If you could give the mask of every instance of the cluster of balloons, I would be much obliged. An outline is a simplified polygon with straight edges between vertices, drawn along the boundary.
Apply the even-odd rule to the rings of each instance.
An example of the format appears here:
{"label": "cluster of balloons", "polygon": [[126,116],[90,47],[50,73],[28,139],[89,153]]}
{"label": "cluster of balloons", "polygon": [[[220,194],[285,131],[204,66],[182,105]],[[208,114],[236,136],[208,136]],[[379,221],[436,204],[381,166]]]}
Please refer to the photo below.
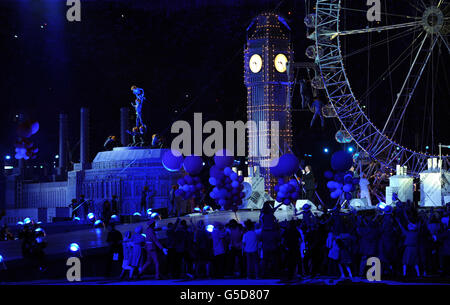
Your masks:
{"label": "cluster of balloons", "polygon": [[234,159],[230,152],[225,149],[217,152],[214,157],[215,164],[210,169],[210,174],[209,183],[214,186],[213,190],[210,193],[210,197],[226,210],[230,210],[237,211],[238,207],[242,204],[242,198],[246,197],[243,191],[243,184],[244,178],[231,169]]}
{"label": "cluster of balloons", "polygon": [[301,191],[299,183],[295,179],[291,179],[288,181],[283,180],[285,179],[279,179],[278,183],[275,187],[274,189],[277,194],[276,196],[276,200],[281,203],[288,205],[292,203],[292,202],[296,202],[300,197]]}
{"label": "cluster of balloons", "polygon": [[356,188],[359,183],[359,178],[353,178],[353,172],[349,170],[353,164],[353,159],[351,154],[345,151],[338,151],[332,155],[331,162],[331,167],[337,172],[327,171],[324,174],[326,179],[328,179],[327,187],[329,188],[331,198],[336,199],[343,195],[346,200],[351,200],[353,196],[352,193]]}
{"label": "cluster of balloons", "polygon": [[181,197],[186,200],[193,198],[198,198],[200,197],[202,192],[203,186],[199,177],[193,177],[189,175],[184,176],[186,177],[181,178],[177,181],[179,186],[179,188],[175,191],[175,195]]}
{"label": "cluster of balloons", "polygon": [[279,158],[276,158],[271,161],[270,168],[270,173],[276,177],[282,177],[291,176],[297,172],[299,168],[299,164],[300,164],[298,159],[295,155],[290,153],[286,153]]}
{"label": "cluster of balloons", "polygon": [[200,173],[203,167],[203,161],[201,157],[193,155],[184,157],[180,152],[176,150],[170,149],[163,154],[162,159],[162,164],[166,170],[173,172],[178,172],[182,167],[188,175],[178,180],[179,188],[175,191],[175,195],[181,197],[186,200],[188,199],[200,197],[203,189],[203,185],[200,178],[196,176]]}
{"label": "cluster of balloons", "polygon": [[37,157],[38,149],[34,143],[29,139],[30,137],[38,132],[39,128],[39,122],[35,121],[28,120],[19,124],[16,131],[18,136],[15,143],[15,159],[23,159],[27,160],[30,159],[34,159]]}

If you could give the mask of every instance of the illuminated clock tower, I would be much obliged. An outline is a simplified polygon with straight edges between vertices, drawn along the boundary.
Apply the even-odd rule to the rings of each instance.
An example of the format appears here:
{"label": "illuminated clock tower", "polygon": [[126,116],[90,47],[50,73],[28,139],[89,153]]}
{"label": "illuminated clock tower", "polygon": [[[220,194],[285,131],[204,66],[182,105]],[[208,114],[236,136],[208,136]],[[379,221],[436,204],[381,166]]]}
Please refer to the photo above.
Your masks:
{"label": "illuminated clock tower", "polygon": [[247,88],[247,109],[248,121],[255,121],[258,128],[248,131],[249,167],[259,166],[261,175],[265,178],[265,188],[267,192],[272,193],[275,180],[270,174],[269,166],[270,162],[270,156],[260,150],[265,147],[269,149],[272,142],[271,127],[273,121],[278,121],[279,127],[279,155],[288,152],[292,142],[291,115],[290,111],[291,107],[289,96],[290,85],[287,72],[287,62],[293,62],[293,53],[290,42],[290,28],[282,17],[273,13],[264,13],[255,17],[247,29],[247,43],[244,53],[245,62],[244,75],[244,81]]}

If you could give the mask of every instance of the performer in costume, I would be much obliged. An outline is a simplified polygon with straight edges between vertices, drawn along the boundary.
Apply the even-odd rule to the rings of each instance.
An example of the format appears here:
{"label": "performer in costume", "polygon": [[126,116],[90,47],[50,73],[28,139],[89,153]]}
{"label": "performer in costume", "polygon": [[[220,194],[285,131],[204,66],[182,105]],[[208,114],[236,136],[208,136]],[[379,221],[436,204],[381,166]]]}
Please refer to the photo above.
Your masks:
{"label": "performer in costume", "polygon": [[302,98],[302,108],[305,108],[309,106],[311,102],[312,96],[311,88],[310,87],[305,79],[301,79],[303,80],[300,80],[300,94]]}
{"label": "performer in costume", "polygon": [[320,117],[321,125],[322,129],[324,126],[324,118],[322,113],[322,109],[324,105],[324,103],[318,98],[316,98],[313,102],[311,106],[312,106],[314,110],[314,114],[310,124],[310,127],[312,127],[318,115]]}
{"label": "performer in costume", "polygon": [[146,127],[145,126],[142,116],[142,105],[145,100],[144,92],[143,89],[133,86],[132,85],[131,90],[136,97],[135,101],[131,103],[134,108],[135,108],[136,114],[136,127],[142,126]]}
{"label": "performer in costume", "polygon": [[367,206],[370,207],[372,206],[370,194],[369,189],[369,182],[367,178],[366,174],[363,174],[362,178],[361,176],[360,179],[359,183],[360,189],[360,198],[366,198],[367,202]]}

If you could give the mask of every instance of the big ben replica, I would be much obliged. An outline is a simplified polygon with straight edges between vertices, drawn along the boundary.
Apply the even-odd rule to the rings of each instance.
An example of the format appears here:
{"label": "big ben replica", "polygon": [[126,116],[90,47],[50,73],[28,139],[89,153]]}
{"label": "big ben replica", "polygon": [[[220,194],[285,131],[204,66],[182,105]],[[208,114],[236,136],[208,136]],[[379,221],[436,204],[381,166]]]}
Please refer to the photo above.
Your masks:
{"label": "big ben replica", "polygon": [[[260,175],[264,178],[265,190],[273,196],[273,187],[276,182],[271,175],[269,166],[273,155],[267,155],[266,150],[277,150],[279,155],[289,151],[292,141],[291,118],[289,93],[290,85],[288,77],[287,64],[293,61],[293,53],[290,43],[290,28],[282,17],[273,13],[263,13],[254,18],[247,30],[247,43],[244,53],[244,81],[247,88],[247,109],[248,121],[256,123],[257,128],[249,128],[248,135],[249,168],[259,167]],[[275,122],[278,122],[278,135],[273,134]],[[274,140],[274,136],[278,136],[278,142]],[[280,144],[274,146],[274,142]]]}

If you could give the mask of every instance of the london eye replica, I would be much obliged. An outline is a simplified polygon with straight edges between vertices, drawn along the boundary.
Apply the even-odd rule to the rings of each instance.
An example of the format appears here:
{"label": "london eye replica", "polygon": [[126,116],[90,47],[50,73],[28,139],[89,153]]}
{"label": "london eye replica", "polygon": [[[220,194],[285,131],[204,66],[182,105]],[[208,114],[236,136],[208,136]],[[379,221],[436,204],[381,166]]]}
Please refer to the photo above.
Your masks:
{"label": "london eye replica", "polygon": [[[445,0],[391,1],[382,5],[381,14],[368,27],[368,7],[365,2],[357,4],[344,0],[317,0],[312,11],[305,17],[305,23],[309,30],[308,37],[316,42],[308,50],[314,54],[314,60],[318,67],[320,88],[326,91],[329,101],[328,107],[334,109],[334,115],[342,125],[344,134],[357,144],[361,153],[385,168],[395,169],[396,165],[407,166],[409,175],[416,176],[425,169],[429,158],[438,158],[442,160],[442,167],[449,168],[450,158],[441,154],[438,149],[440,141],[445,140],[445,122],[437,122],[436,115],[448,115],[448,102],[450,94],[448,87],[448,69],[450,50],[448,35],[450,31],[450,4]],[[362,61],[368,66],[361,66]]]}

